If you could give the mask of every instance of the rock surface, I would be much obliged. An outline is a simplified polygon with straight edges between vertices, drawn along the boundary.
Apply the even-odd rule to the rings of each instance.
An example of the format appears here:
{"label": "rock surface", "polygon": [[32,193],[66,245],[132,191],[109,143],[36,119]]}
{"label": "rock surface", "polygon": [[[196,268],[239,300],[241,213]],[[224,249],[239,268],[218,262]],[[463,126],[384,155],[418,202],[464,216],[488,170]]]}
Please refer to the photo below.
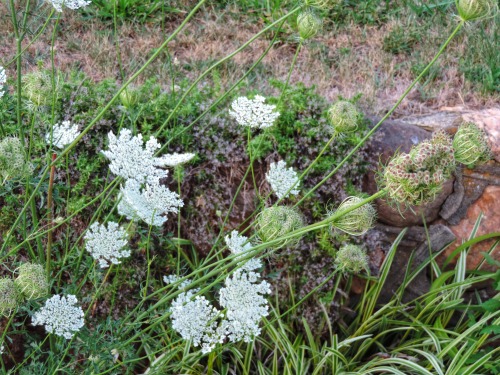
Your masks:
{"label": "rock surface", "polygon": [[[500,231],[500,211],[499,207],[500,201],[500,186],[487,186],[482,194],[468,209],[464,218],[456,225],[450,226],[450,229],[458,240],[450,246],[445,252],[446,256],[450,255],[456,248],[469,239],[472,230],[481,214],[483,215],[476,237],[486,234]],[[484,259],[482,252],[487,252],[498,238],[484,241],[473,246],[469,251],[467,259],[467,270],[475,269]],[[497,247],[491,255],[496,259],[500,259],[500,249]]]}

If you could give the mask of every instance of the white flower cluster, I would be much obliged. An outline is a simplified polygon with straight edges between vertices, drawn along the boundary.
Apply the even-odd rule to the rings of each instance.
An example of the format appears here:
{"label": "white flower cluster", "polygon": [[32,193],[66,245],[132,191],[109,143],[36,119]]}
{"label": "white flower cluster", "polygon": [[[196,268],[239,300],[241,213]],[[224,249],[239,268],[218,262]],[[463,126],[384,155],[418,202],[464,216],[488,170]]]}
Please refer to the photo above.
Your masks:
{"label": "white flower cluster", "polygon": [[231,103],[232,110],[229,111],[230,116],[234,118],[239,125],[262,129],[267,128],[273,125],[275,121],[279,116],[279,112],[275,112],[276,106],[274,105],[269,105],[265,104],[265,98],[258,95],[252,100],[245,97],[239,97]]}
{"label": "white flower cluster", "polygon": [[255,272],[238,269],[229,277],[225,281],[225,286],[220,291],[220,305],[225,308],[225,318],[222,322],[219,328],[219,334],[224,337],[228,337],[230,341],[235,342],[242,340],[246,342],[252,341],[253,337],[260,334],[259,322],[264,317],[268,315],[268,308],[267,301],[264,296],[271,293],[270,285],[265,281],[258,283],[260,274]]}
{"label": "white flower cluster", "polygon": [[167,221],[167,217],[161,216],[171,212],[178,212],[179,208],[183,206],[183,202],[179,197],[177,193],[173,192],[164,186],[160,185],[159,180],[146,184],[144,188],[141,188],[141,184],[132,179],[126,181],[124,186],[120,187],[120,201],[118,205],[118,213],[125,216],[130,220],[140,219],[152,226],[161,226]]}
{"label": "white flower cluster", "polygon": [[167,166],[176,166],[192,159],[195,154],[174,154],[158,157],[154,156],[156,150],[162,147],[155,137],[151,137],[144,148],[143,135],[132,136],[132,131],[123,128],[117,138],[112,131],[108,134],[109,142],[109,149],[101,152],[110,160],[110,170],[115,174],[126,179],[125,184],[121,187],[120,202],[118,206],[118,212],[131,220],[140,219],[153,226],[161,226],[168,219],[164,215],[170,212],[176,212],[184,205],[177,193],[171,191],[160,184],[160,179],[168,176],[168,171],[160,168]]}
{"label": "white flower cluster", "polygon": [[[171,312],[172,326],[185,340],[192,340],[195,346],[200,346],[203,353],[211,352],[217,343],[221,343],[226,339],[233,342],[241,341],[250,342],[254,336],[260,334],[259,324],[262,318],[268,315],[268,304],[264,296],[271,292],[269,284],[265,281],[259,282],[260,274],[253,271],[263,265],[260,260],[252,258],[242,266],[240,265],[232,275],[226,278],[225,285],[220,291],[219,305],[225,309],[219,312],[204,296],[194,296],[199,292],[200,288],[195,288],[189,291],[181,293],[172,304]],[[239,235],[237,231],[233,231],[230,237],[226,236],[226,242],[234,254],[239,254],[252,247],[247,238]],[[177,276],[165,276],[164,281],[169,284],[178,280]],[[179,284],[179,289],[185,289],[192,281],[185,281]]]}
{"label": "white flower cluster", "polygon": [[60,124],[56,123],[53,127],[52,132],[48,132],[46,135],[46,141],[50,146],[51,142],[56,147],[60,149],[64,148],[71,143],[77,138],[80,133],[76,124],[72,125],[70,121],[64,121]]}
{"label": "white flower cluster", "polygon": [[3,97],[4,93],[3,86],[6,82],[7,79],[5,70],[1,65],[0,68],[0,98]]}
{"label": "white flower cluster", "polygon": [[169,154],[165,155],[161,158],[163,161],[164,165],[170,167],[174,167],[185,163],[188,162],[194,158],[195,154],[191,153],[185,153],[183,154],[175,153],[173,154]]}
{"label": "white flower cluster", "polygon": [[131,253],[130,250],[122,250],[127,244],[127,234],[125,230],[120,227],[116,222],[107,222],[107,229],[105,225],[94,222],[85,236],[86,246],[87,251],[98,261],[101,268],[108,268],[110,263],[115,264],[120,264],[120,258],[129,257]]}
{"label": "white flower cluster", "polygon": [[62,12],[62,7],[63,5],[70,9],[74,10],[79,8],[84,7],[91,3],[91,1],[85,0],[45,0],[50,3],[51,3],[56,10],[56,11],[61,12]]}
{"label": "white flower cluster", "polygon": [[158,168],[163,166],[162,159],[154,157],[154,152],[162,146],[160,144],[155,137],[152,137],[146,142],[145,149],[142,135],[132,136],[132,132],[128,129],[122,129],[117,138],[112,131],[108,135],[109,143],[107,151],[101,151],[110,161],[109,169],[116,175],[128,180],[135,180],[140,183],[149,182],[162,178],[167,177],[168,171]]}
{"label": "white flower cluster", "polygon": [[293,187],[298,187],[299,179],[296,172],[291,168],[286,168],[286,163],[282,160],[277,163],[271,163],[269,172],[266,175],[266,179],[269,183],[276,194],[280,199],[286,197],[290,194],[296,195],[299,194],[300,190]]}
{"label": "white flower cluster", "polygon": [[62,336],[67,339],[71,339],[75,333],[79,331],[84,325],[84,313],[80,306],[75,306],[78,302],[76,297],[73,295],[63,296],[55,295],[47,300],[45,304],[32,318],[33,325],[44,325],[47,332]]}
{"label": "white flower cluster", "polygon": [[[230,237],[226,235],[225,240],[226,244],[230,250],[234,254],[240,254],[252,248],[252,244],[248,240],[247,236],[242,236],[235,230],[233,230]],[[259,259],[251,258],[250,260],[239,262],[238,267],[248,271],[252,271],[258,269],[262,267],[262,263]]]}

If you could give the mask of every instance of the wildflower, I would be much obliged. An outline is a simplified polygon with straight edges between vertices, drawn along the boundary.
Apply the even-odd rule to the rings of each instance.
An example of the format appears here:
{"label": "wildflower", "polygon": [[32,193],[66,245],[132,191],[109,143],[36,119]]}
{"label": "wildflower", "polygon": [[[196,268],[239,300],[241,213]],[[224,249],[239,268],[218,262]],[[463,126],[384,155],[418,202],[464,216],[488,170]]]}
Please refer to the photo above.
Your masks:
{"label": "wildflower", "polygon": [[[226,235],[225,240],[226,244],[230,250],[234,254],[240,254],[246,252],[252,248],[252,244],[248,240],[247,236],[242,236],[235,230],[233,230],[230,237]],[[251,271],[262,267],[262,263],[259,259],[253,258],[248,259],[248,260],[238,263],[238,267],[248,271]]]}
{"label": "wildflower", "polygon": [[73,124],[69,121],[63,121],[61,124],[57,123],[53,126],[52,131],[46,134],[46,141],[49,145],[51,144],[60,149],[64,149],[67,145],[73,142],[80,134],[78,130],[78,126],[75,124]]}
{"label": "wildflower", "polygon": [[229,115],[236,120],[239,125],[243,126],[247,126],[251,128],[258,128],[262,129],[267,128],[273,125],[275,121],[279,116],[279,112],[275,112],[276,106],[264,104],[265,98],[258,95],[252,100],[245,97],[240,97],[233,101],[231,105],[233,111],[229,111]]}
{"label": "wildflower", "polygon": [[130,220],[140,219],[150,225],[156,226],[160,226],[168,220],[163,216],[170,212],[178,213],[179,208],[183,206],[183,202],[179,197],[177,193],[173,192],[166,187],[161,185],[158,180],[146,184],[144,189],[136,180],[132,179],[126,181],[124,186],[120,187],[120,201],[118,205],[118,213],[125,216]]}
{"label": "wildflower", "polygon": [[24,149],[19,139],[15,137],[5,137],[0,143],[0,176],[5,180],[13,178],[21,178],[30,175],[33,170],[31,163],[25,161]]}
{"label": "wildflower", "polygon": [[119,264],[121,263],[119,259],[129,257],[131,253],[129,249],[123,250],[123,248],[128,244],[126,231],[120,227],[116,222],[108,222],[107,227],[98,223],[93,223],[85,236],[86,246],[87,251],[98,261],[101,268],[107,268],[110,263],[115,264]]}
{"label": "wildflower", "polygon": [[3,86],[5,85],[7,78],[5,70],[1,65],[0,67],[0,98],[3,97],[4,93],[4,91]]}
{"label": "wildflower", "polygon": [[0,355],[2,355],[3,354],[5,350],[5,346],[3,345],[1,345],[0,348]]}
{"label": "wildflower", "polygon": [[28,299],[35,299],[44,297],[49,294],[49,286],[46,274],[43,266],[39,264],[25,263],[18,268],[19,274],[14,282],[17,289],[22,295]]}
{"label": "wildflower", "polygon": [[313,37],[318,33],[322,26],[322,19],[318,17],[315,13],[310,10],[308,10],[299,14],[297,18],[297,25],[300,38],[303,41],[309,39]]}
{"label": "wildflower", "polygon": [[465,21],[471,21],[481,19],[486,17],[495,12],[496,8],[496,4],[491,0],[456,0],[456,5],[460,18]]}
{"label": "wildflower", "polygon": [[91,1],[83,0],[45,0],[49,3],[59,12],[62,12],[62,7],[63,5],[70,9],[75,10],[86,6],[91,3]]}
{"label": "wildflower", "polygon": [[458,129],[453,140],[453,144],[455,160],[466,165],[470,168],[473,168],[475,164],[487,161],[491,159],[491,151],[486,139],[487,139],[485,132],[473,123],[463,123]]}
{"label": "wildflower", "polygon": [[[53,97],[53,86],[51,77],[46,71],[38,70],[26,74],[22,76],[22,94],[32,103],[37,106],[49,105]],[[57,76],[54,82],[56,93],[58,89],[58,79]]]}
{"label": "wildflower", "polygon": [[155,137],[151,137],[146,143],[145,148],[143,146],[143,139],[141,133],[137,136],[132,136],[132,132],[128,129],[121,129],[118,139],[111,131],[108,135],[109,143],[108,150],[101,152],[111,161],[109,168],[115,174],[126,179],[133,179],[141,183],[145,181],[150,182],[167,176],[168,172],[159,168],[165,164],[161,158],[154,157],[155,150],[159,149],[161,146]]}
{"label": "wildflower", "polygon": [[13,310],[17,307],[18,301],[16,289],[13,281],[9,278],[0,278],[0,316],[9,316],[12,310]]}
{"label": "wildflower", "polygon": [[341,100],[332,105],[329,109],[327,116],[335,134],[350,133],[356,131],[358,127],[359,113],[356,108],[353,104],[347,101]]}
{"label": "wildflower", "polygon": [[171,167],[179,166],[179,165],[187,163],[195,157],[195,154],[191,153],[185,153],[183,154],[175,153],[173,154],[169,154],[165,155],[161,158],[162,162],[163,165]]}
{"label": "wildflower", "polygon": [[[181,278],[175,275],[169,275],[163,277],[163,280],[165,284],[171,284],[176,282]],[[187,287],[191,284],[191,280],[189,279],[187,279],[178,284],[178,289],[187,289]],[[199,288],[194,288],[191,290],[195,293],[199,291]]]}
{"label": "wildflower", "polygon": [[37,312],[33,315],[32,322],[33,325],[44,325],[47,332],[62,336],[67,339],[71,339],[75,333],[79,331],[84,325],[84,313],[81,307],[77,306],[77,298],[73,295],[63,296],[55,295],[46,301],[45,305]]}
{"label": "wildflower", "polygon": [[172,324],[172,328],[178,332],[185,340],[191,340],[195,347],[200,346],[203,353],[207,353],[214,349],[216,343],[223,341],[217,334],[216,330],[218,322],[217,319],[222,315],[205,297],[199,296],[193,297],[195,292],[190,291],[179,294],[172,304],[170,309]]}
{"label": "wildflower", "polygon": [[[288,234],[300,228],[304,225],[302,216],[299,211],[293,208],[282,206],[278,206],[276,207],[269,207],[260,212],[256,220],[256,229],[260,240],[266,243],[275,240]],[[300,238],[290,238],[282,239],[276,243],[268,246],[275,248],[279,248],[285,246],[294,244],[298,242]]]}
{"label": "wildflower", "polygon": [[281,199],[286,197],[290,194],[297,195],[301,190],[293,188],[298,186],[299,179],[296,172],[291,168],[286,169],[286,163],[281,160],[277,163],[271,163],[269,172],[266,175],[266,179],[278,197]]}
{"label": "wildflower", "polygon": [[361,235],[365,233],[373,227],[376,217],[376,210],[369,202],[353,210],[347,211],[353,206],[358,204],[364,200],[361,198],[352,196],[345,199],[335,211],[328,211],[328,217],[335,215],[335,217],[330,224],[332,232],[336,229],[340,230],[355,236]]}
{"label": "wildflower", "polygon": [[238,269],[225,280],[225,286],[220,290],[219,304],[225,308],[225,317],[222,321],[218,331],[220,337],[228,337],[230,341],[235,342],[242,340],[246,342],[251,342],[254,336],[260,335],[259,321],[264,317],[268,315],[268,303],[264,296],[271,293],[270,285],[265,281],[258,283],[259,274],[255,272],[247,272],[246,270]]}
{"label": "wildflower", "polygon": [[335,262],[337,268],[343,272],[355,273],[359,273],[362,269],[368,269],[368,258],[366,253],[364,249],[357,245],[349,244],[341,247],[338,251],[336,255]]}
{"label": "wildflower", "polygon": [[388,198],[398,204],[413,205],[418,205],[432,201],[441,190],[443,184],[450,176],[456,167],[451,138],[443,132],[436,132],[431,140],[423,142],[412,148],[408,154],[401,154],[396,156],[392,159],[384,170],[379,180],[379,184],[383,186],[387,190]]}

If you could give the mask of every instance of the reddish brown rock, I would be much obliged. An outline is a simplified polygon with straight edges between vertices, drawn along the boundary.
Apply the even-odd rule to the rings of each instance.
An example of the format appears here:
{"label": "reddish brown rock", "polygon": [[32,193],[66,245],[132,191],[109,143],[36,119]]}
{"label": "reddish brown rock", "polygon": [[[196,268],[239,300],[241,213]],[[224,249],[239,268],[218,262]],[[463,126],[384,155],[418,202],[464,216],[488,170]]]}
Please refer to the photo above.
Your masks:
{"label": "reddish brown rock", "polygon": [[[500,186],[488,186],[483,193],[468,209],[464,218],[456,225],[450,227],[457,239],[445,252],[446,256],[452,253],[456,248],[469,239],[472,229],[481,213],[484,215],[476,235],[477,236],[500,231]],[[492,239],[476,244],[470,249],[467,260],[467,269],[474,269],[479,265],[484,258],[481,252],[489,251],[496,239]],[[500,249],[497,247],[491,255],[495,260],[500,260]]]}

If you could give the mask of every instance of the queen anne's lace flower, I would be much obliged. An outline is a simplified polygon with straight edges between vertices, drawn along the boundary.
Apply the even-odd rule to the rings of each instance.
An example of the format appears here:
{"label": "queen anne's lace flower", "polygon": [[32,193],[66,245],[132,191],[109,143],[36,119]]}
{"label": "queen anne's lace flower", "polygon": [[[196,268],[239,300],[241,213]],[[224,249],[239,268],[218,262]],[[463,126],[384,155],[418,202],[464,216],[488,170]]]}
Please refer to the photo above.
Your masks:
{"label": "queen anne's lace flower", "polygon": [[239,97],[231,103],[232,110],[229,111],[229,115],[235,119],[239,125],[263,129],[272,126],[280,114],[274,111],[276,107],[275,105],[270,105],[264,104],[265,98],[258,95],[252,100],[245,97]]}
{"label": "queen anne's lace flower", "polygon": [[[179,294],[173,302],[170,310],[171,312],[172,327],[186,340],[192,340],[194,346],[201,346],[202,352],[207,353],[211,351],[218,342],[222,342],[223,338],[217,336],[217,329],[218,319],[222,314],[203,296],[193,296],[199,291],[199,287]],[[176,275],[164,276],[165,283],[172,283],[179,279]],[[187,280],[179,285],[179,289],[184,289],[191,281]]]}
{"label": "queen anne's lace flower", "polygon": [[83,0],[45,0],[50,3],[51,3],[56,10],[56,11],[61,12],[62,12],[62,7],[63,5],[70,9],[74,10],[77,9],[84,7],[91,3],[91,1]]}
{"label": "queen anne's lace flower", "polygon": [[62,336],[67,339],[71,339],[75,333],[79,331],[84,325],[84,313],[81,307],[77,306],[77,298],[73,295],[63,296],[55,295],[47,300],[44,306],[37,312],[33,316],[32,321],[33,325],[44,325],[47,332]]}
{"label": "queen anne's lace flower", "polygon": [[119,214],[126,216],[129,220],[140,219],[150,225],[156,226],[160,226],[168,220],[163,216],[170,212],[177,213],[183,205],[183,201],[179,197],[177,193],[173,192],[166,187],[159,184],[158,179],[147,184],[141,190],[141,184],[132,179],[126,181],[124,186],[121,187],[121,199],[118,205],[118,210]]}
{"label": "queen anne's lace flower", "polygon": [[225,319],[223,320],[218,328],[218,336],[223,337],[228,337],[230,341],[235,342],[242,340],[246,342],[252,341],[253,337],[260,334],[259,322],[264,317],[268,315],[268,305],[264,295],[271,293],[269,284],[265,281],[258,283],[259,273],[238,269],[234,273],[225,280],[225,286],[220,291],[220,297],[219,301],[220,305],[226,309]]}
{"label": "queen anne's lace flower", "polygon": [[286,168],[286,163],[282,160],[277,163],[271,163],[269,172],[266,175],[266,179],[269,183],[276,194],[280,199],[286,197],[290,194],[297,195],[300,191],[299,189],[293,188],[298,186],[299,179],[296,172],[291,168]]}
{"label": "queen anne's lace flower", "polygon": [[85,236],[87,251],[98,261],[101,268],[105,268],[109,266],[109,263],[115,264],[119,264],[121,263],[119,259],[129,257],[131,253],[129,249],[123,250],[123,248],[128,244],[126,231],[114,222],[108,222],[107,227],[103,224],[95,223],[91,225],[90,229]]}
{"label": "queen anne's lace flower", "polygon": [[[247,236],[242,236],[235,230],[233,230],[230,237],[226,235],[225,240],[226,244],[230,250],[234,254],[239,254],[247,251],[252,248],[252,244],[248,240]],[[240,262],[238,265],[241,268],[247,271],[251,271],[262,267],[262,262],[258,259],[252,258],[248,260]]]}
{"label": "queen anne's lace flower", "polygon": [[194,158],[195,154],[191,153],[185,153],[183,154],[175,153],[173,154],[168,154],[161,157],[161,158],[163,165],[170,167],[174,167],[188,162]]}
{"label": "queen anne's lace flower", "polygon": [[130,129],[122,129],[117,139],[113,132],[108,133],[109,142],[108,150],[102,152],[110,161],[110,170],[115,174],[126,179],[134,179],[142,184],[146,179],[149,182],[162,178],[167,177],[168,171],[158,168],[165,165],[163,158],[154,157],[155,150],[159,149],[161,146],[155,137],[151,137],[146,143],[144,149],[142,135],[132,136]]}
{"label": "queen anne's lace flower", "polygon": [[78,126],[76,124],[72,124],[68,121],[63,121],[62,124],[54,124],[52,132],[46,133],[46,141],[48,144],[52,144],[56,147],[61,149],[65,148],[68,144],[72,143],[80,134],[78,130]]}
{"label": "queen anne's lace flower", "polygon": [[3,86],[6,82],[7,77],[6,76],[5,70],[1,65],[0,68],[0,99],[2,96],[3,98],[4,92]]}

